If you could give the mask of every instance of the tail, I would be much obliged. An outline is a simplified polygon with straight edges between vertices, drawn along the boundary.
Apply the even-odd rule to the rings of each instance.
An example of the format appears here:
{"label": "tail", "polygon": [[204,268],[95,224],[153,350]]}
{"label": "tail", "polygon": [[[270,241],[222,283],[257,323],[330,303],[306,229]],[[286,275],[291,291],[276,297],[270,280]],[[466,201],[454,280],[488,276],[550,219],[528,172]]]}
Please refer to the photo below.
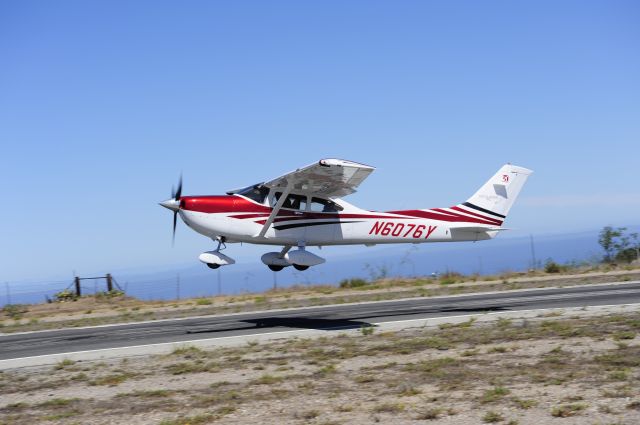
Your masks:
{"label": "tail", "polygon": [[522,167],[506,164],[470,198],[467,201],[460,205],[471,211],[503,221],[506,217],[520,192],[529,175],[534,173],[530,170]]}

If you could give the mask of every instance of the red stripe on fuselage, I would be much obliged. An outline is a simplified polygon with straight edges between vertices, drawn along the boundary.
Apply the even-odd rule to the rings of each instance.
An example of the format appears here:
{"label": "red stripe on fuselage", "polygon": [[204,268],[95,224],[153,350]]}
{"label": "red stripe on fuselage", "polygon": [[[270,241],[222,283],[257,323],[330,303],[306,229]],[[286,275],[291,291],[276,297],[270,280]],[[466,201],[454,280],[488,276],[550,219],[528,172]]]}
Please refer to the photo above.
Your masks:
{"label": "red stripe on fuselage", "polygon": [[[434,211],[445,214],[454,217],[467,219],[471,217],[465,215],[455,212],[448,211],[440,208],[435,208],[430,210],[430,211]],[[496,225],[500,225],[502,222],[494,218],[483,217],[483,216],[477,214],[473,214],[477,217],[484,220],[492,223]]]}
{"label": "red stripe on fuselage", "polygon": [[430,212],[432,211],[418,210],[405,210],[401,211],[391,211],[388,213],[406,215],[416,217],[436,220],[450,222],[467,222],[485,224],[495,225],[496,223],[491,221],[476,219],[472,217],[468,217],[445,214]]}
{"label": "red stripe on fuselage", "polygon": [[452,206],[451,209],[462,212],[462,213],[467,214],[484,219],[490,221],[495,221],[497,225],[500,225],[504,222],[497,219],[488,217],[465,210],[457,206]]}
{"label": "red stripe on fuselage", "polygon": [[252,218],[265,217],[269,215],[269,213],[242,213],[238,214],[234,214],[229,216],[230,218],[243,219],[248,219]]}

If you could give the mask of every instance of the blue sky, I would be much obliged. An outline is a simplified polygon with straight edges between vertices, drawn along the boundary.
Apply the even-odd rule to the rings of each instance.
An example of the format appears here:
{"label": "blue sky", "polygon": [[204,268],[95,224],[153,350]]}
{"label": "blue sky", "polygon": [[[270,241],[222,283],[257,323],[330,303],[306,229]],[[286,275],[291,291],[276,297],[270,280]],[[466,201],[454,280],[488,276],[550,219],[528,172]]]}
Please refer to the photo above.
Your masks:
{"label": "blue sky", "polygon": [[[640,6],[634,1],[441,2],[425,1],[205,1],[201,2],[123,1],[27,1],[0,2],[0,174],[3,184],[3,207],[0,213],[0,281],[103,272],[120,268],[165,268],[194,262],[200,252],[214,245],[180,225],[175,248],[171,248],[171,214],[155,203],[166,198],[182,170],[185,178],[185,194],[213,194],[273,177],[323,157],[345,158],[377,166],[377,170],[349,201],[363,207],[377,210],[447,206],[467,198],[506,161],[535,170],[506,223],[517,235],[571,232],[611,225],[639,224],[640,198],[637,175],[640,155]],[[244,246],[227,251],[243,262],[257,262],[266,248]]]}

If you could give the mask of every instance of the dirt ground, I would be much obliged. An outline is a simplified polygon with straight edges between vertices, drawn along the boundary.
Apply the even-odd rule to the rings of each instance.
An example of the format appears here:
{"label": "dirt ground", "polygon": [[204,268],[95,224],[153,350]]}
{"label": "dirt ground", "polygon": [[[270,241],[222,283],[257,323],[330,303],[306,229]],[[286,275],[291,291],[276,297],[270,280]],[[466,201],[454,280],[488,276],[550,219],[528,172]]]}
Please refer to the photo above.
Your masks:
{"label": "dirt ground", "polygon": [[366,327],[356,335],[335,334],[317,339],[291,339],[262,344],[248,342],[247,346],[206,350],[185,346],[170,354],[105,361],[61,362],[54,366],[14,369],[0,373],[0,424],[208,424],[326,424],[479,424],[483,423],[522,424],[640,424],[640,312],[583,318],[544,317],[537,320],[501,320],[488,325],[471,322],[442,326],[438,329],[421,328],[385,333]]}

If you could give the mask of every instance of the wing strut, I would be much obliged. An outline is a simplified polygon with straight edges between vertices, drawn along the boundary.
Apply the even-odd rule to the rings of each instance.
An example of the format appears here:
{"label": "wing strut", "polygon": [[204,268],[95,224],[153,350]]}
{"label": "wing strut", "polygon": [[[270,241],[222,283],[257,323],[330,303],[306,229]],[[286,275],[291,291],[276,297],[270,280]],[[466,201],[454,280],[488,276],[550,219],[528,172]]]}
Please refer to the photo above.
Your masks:
{"label": "wing strut", "polygon": [[279,199],[268,218],[263,227],[257,236],[258,237],[263,238],[267,231],[273,222],[289,194],[293,186],[293,181],[288,182],[286,187],[283,191]]}

